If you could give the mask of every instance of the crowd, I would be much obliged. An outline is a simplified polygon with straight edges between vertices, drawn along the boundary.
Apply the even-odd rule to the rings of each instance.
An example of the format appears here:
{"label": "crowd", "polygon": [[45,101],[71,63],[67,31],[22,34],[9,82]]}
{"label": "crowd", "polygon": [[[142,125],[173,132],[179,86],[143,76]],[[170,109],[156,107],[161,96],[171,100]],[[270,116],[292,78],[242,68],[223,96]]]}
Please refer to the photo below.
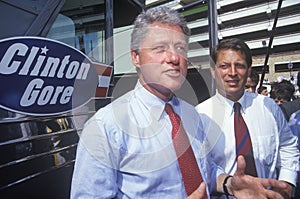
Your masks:
{"label": "crowd", "polygon": [[[212,60],[210,70],[216,86],[216,94],[207,100],[194,107],[176,96],[174,92],[180,88],[186,77],[188,64],[187,56],[190,31],[184,18],[177,12],[164,7],[156,7],[143,12],[136,18],[131,38],[130,53],[139,77],[135,88],[99,110],[95,114],[85,125],[78,144],[71,190],[71,199],[108,198],[238,198],[290,198],[294,196],[299,168],[299,154],[297,138],[293,133],[281,109],[272,98],[254,93],[259,78],[247,79],[253,75],[251,50],[245,42],[236,38],[222,40],[212,51]],[[294,121],[300,116],[297,112],[290,117]],[[279,99],[279,92],[275,96]]]}

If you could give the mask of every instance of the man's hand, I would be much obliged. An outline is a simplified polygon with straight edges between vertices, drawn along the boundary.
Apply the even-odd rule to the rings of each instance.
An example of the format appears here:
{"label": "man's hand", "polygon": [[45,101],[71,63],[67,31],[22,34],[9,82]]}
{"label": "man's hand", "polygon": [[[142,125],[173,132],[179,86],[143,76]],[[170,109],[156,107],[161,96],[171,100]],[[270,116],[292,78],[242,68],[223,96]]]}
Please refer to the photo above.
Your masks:
{"label": "man's hand", "polygon": [[292,197],[293,186],[290,184],[286,182],[283,183],[286,183],[287,187],[285,189],[273,188],[273,190],[279,193],[286,199],[288,199]]}
{"label": "man's hand", "polygon": [[207,185],[203,182],[202,182],[197,190],[194,191],[191,195],[186,198],[188,199],[207,199],[206,186]]}
{"label": "man's hand", "polygon": [[269,189],[267,188],[270,187],[277,189],[286,189],[287,187],[286,183],[284,182],[273,179],[267,179],[259,178],[248,175],[245,174],[245,170],[246,164],[245,160],[243,156],[239,156],[237,160],[237,169],[234,175],[228,182],[228,187],[229,192],[233,194],[236,198],[244,198],[242,199],[250,198],[261,199],[259,198],[279,199],[283,199],[283,196],[277,192]]}

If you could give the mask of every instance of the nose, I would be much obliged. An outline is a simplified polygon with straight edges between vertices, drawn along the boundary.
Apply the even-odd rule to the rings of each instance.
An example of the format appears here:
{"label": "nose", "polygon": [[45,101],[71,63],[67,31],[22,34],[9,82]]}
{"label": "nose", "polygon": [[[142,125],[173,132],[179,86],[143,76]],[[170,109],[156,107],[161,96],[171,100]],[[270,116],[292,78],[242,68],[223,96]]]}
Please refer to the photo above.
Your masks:
{"label": "nose", "polygon": [[180,55],[174,50],[176,49],[171,49],[167,51],[167,62],[168,62],[172,63],[176,65],[178,64],[180,59]]}
{"label": "nose", "polygon": [[229,69],[229,74],[233,76],[236,75],[237,71],[236,73],[236,68],[234,64],[231,64],[230,68]]}

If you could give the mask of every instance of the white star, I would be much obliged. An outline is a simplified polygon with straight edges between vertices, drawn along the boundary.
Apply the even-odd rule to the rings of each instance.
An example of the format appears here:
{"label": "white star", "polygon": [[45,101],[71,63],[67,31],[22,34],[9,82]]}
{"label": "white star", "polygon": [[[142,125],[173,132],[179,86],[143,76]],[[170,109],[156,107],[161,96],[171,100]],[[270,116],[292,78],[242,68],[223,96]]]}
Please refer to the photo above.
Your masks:
{"label": "white star", "polygon": [[46,48],[48,47],[44,46],[44,47],[40,49],[42,50],[41,54],[45,54],[46,56],[46,54],[49,49]]}

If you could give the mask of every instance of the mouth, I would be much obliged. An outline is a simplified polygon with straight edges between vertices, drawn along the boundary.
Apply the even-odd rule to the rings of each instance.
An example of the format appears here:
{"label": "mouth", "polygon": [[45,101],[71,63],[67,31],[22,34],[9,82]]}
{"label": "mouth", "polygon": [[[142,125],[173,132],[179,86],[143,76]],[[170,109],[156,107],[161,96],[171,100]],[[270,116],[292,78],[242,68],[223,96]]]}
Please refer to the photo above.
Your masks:
{"label": "mouth", "polygon": [[172,75],[176,75],[180,74],[180,70],[176,69],[169,69],[171,70],[167,70],[166,73]]}
{"label": "mouth", "polygon": [[238,80],[228,80],[226,81],[229,86],[237,86],[239,82]]}

